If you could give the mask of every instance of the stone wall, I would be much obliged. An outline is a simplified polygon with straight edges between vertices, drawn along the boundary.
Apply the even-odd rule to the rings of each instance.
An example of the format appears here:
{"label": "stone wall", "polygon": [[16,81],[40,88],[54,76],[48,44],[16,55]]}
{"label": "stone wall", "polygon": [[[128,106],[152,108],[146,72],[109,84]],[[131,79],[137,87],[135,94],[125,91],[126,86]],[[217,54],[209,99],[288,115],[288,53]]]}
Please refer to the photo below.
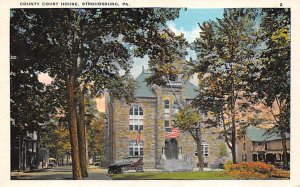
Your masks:
{"label": "stone wall", "polygon": [[[274,141],[269,141],[268,144],[268,150],[271,151],[283,150],[282,141],[280,140],[272,140]],[[290,139],[287,139],[287,148],[289,151],[290,147]]]}
{"label": "stone wall", "polygon": [[[252,151],[253,149],[252,142],[247,136],[243,136],[243,137],[237,139],[237,162],[242,162],[243,155],[247,154],[247,161],[252,161]],[[244,143],[245,145],[245,150],[244,147]]]}
{"label": "stone wall", "polygon": [[136,102],[129,105],[125,102],[119,101],[114,102],[114,135],[116,143],[113,148],[115,153],[115,158],[114,162],[122,162],[124,157],[129,155],[129,141],[136,140],[138,132],[135,130],[129,130],[129,110],[132,105],[137,105],[142,108],[143,112],[143,129],[141,132],[141,141],[144,141],[144,161],[145,167],[154,167],[155,159],[155,135],[154,131],[155,117],[156,117],[155,113],[156,99],[147,98],[143,99],[137,99]]}

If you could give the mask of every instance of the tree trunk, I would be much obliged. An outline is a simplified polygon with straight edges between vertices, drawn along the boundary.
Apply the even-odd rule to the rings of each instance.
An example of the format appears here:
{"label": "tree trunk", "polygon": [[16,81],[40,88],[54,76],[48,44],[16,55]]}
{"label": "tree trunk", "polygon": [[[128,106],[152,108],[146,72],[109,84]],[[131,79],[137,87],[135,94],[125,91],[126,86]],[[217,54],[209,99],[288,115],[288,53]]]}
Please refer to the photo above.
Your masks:
{"label": "tree trunk", "polygon": [[79,94],[79,106],[78,125],[78,129],[77,127],[78,132],[78,136],[79,140],[78,144],[79,148],[79,155],[81,167],[82,177],[88,177],[87,166],[86,147],[86,142],[85,123],[85,116],[84,101],[84,97],[85,85],[82,90]]}
{"label": "tree trunk", "polygon": [[234,81],[232,77],[232,82],[231,99],[231,113],[232,129],[232,135],[231,140],[232,146],[231,144],[232,148],[231,150],[232,152],[232,160],[233,164],[236,164],[237,163],[236,158],[236,132],[235,115],[235,102],[234,85]]}
{"label": "tree trunk", "polygon": [[71,148],[72,161],[73,179],[79,180],[82,179],[82,176],[80,163],[78,145],[77,125],[77,120],[75,102],[75,98],[74,93],[75,87],[74,82],[75,84],[75,71],[73,71],[69,76],[67,80],[68,103],[67,105],[68,117],[69,129]]}
{"label": "tree trunk", "polygon": [[283,149],[283,154],[284,168],[287,169],[288,169],[289,166],[288,165],[287,149],[287,144],[286,146],[287,141],[286,140],[286,134],[283,132],[281,132],[281,136]]}
{"label": "tree trunk", "polygon": [[203,171],[204,165],[203,157],[202,153],[202,149],[201,140],[199,139],[194,140],[196,141],[197,148],[198,154],[199,171]]}
{"label": "tree trunk", "polygon": [[18,165],[18,170],[20,173],[22,166],[22,138],[23,138],[21,134],[21,132],[19,136],[19,141],[18,154],[19,154],[18,157],[19,158],[18,161],[19,162]]}
{"label": "tree trunk", "polygon": [[40,129],[38,129],[37,132],[37,136],[36,147],[36,151],[35,164],[38,168],[39,166],[39,162],[40,164],[39,159],[39,150],[40,136]]}

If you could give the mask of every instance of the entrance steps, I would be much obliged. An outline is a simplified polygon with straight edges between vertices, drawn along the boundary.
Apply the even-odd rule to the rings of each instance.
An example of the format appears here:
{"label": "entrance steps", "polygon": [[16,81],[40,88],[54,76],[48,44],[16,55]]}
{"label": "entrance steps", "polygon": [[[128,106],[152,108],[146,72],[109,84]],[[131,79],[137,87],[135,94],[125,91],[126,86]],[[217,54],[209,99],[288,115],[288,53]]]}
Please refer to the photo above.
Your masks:
{"label": "entrance steps", "polygon": [[188,171],[193,171],[193,165],[187,161],[186,160],[176,159],[171,159],[169,160],[163,160],[163,171],[169,172],[173,172]]}

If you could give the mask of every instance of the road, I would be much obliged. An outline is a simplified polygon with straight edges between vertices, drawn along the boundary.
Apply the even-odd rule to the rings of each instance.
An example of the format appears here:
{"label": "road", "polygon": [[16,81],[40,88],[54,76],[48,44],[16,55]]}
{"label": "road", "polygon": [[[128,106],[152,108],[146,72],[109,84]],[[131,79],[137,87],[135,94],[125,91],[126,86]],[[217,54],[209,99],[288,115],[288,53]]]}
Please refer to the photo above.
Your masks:
{"label": "road", "polygon": [[[58,166],[50,169],[46,169],[33,171],[25,172],[11,172],[11,180],[72,180],[72,170],[71,166]],[[95,166],[89,166],[88,169],[89,177],[83,179],[86,180],[110,180],[110,179],[107,174],[107,169],[102,168]]]}

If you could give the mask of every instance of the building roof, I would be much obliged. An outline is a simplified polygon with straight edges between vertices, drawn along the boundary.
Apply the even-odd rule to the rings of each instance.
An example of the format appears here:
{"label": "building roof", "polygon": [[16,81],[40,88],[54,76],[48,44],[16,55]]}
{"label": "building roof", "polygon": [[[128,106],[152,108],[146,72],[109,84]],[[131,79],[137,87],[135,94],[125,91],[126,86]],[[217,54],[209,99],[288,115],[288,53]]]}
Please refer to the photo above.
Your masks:
{"label": "building roof", "polygon": [[[273,133],[266,133],[266,129],[258,128],[253,126],[249,126],[246,130],[246,133],[248,137],[251,141],[265,141],[280,140],[281,138],[279,134]],[[287,138],[290,138],[290,136],[288,133]]]}
{"label": "building roof", "polygon": [[155,93],[153,91],[149,85],[147,85],[147,81],[146,83],[145,79],[151,76],[151,73],[148,73],[143,71],[136,79],[137,83],[138,83],[137,88],[135,91],[135,97],[156,97]]}
{"label": "building roof", "polygon": [[197,91],[198,87],[193,84],[189,82],[186,82],[185,89],[184,91],[186,99],[194,99],[197,95]]}
{"label": "building roof", "polygon": [[[135,97],[144,97],[155,98],[156,96],[156,95],[151,88],[151,86],[149,85],[147,85],[147,83],[145,79],[151,76],[152,74],[152,73],[148,71],[144,71],[135,79],[137,82],[137,88],[135,91]],[[193,84],[189,82],[185,82],[183,88],[184,88],[184,92],[186,99],[193,99],[196,97],[197,93],[197,91],[196,91],[198,87]]]}

